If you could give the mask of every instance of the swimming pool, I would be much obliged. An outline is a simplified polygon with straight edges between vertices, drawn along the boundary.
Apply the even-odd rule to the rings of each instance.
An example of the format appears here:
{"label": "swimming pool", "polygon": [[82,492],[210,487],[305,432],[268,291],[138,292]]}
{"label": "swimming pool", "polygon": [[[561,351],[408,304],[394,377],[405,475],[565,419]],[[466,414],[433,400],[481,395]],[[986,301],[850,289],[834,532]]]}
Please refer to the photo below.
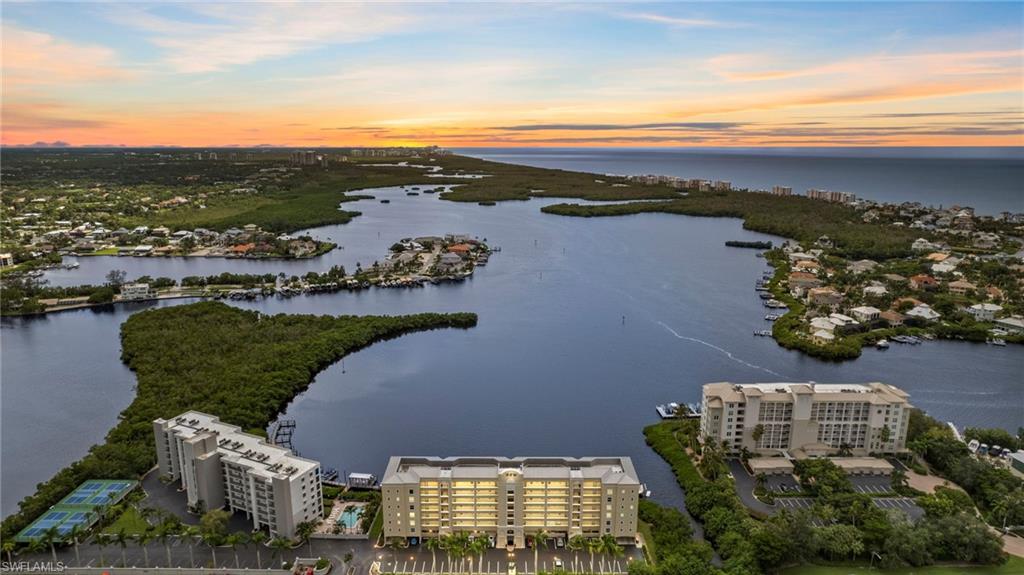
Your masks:
{"label": "swimming pool", "polygon": [[342,525],[347,528],[354,528],[358,525],[361,512],[360,507],[349,507],[342,512],[337,521],[337,524]]}

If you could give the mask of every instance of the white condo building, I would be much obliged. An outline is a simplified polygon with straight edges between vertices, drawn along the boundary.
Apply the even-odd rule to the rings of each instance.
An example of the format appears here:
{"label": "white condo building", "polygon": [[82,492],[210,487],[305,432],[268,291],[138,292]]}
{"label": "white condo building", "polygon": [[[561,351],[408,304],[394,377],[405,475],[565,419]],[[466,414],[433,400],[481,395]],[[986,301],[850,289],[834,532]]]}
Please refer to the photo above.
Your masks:
{"label": "white condo building", "polygon": [[382,482],[383,531],[386,537],[433,538],[454,532],[483,533],[492,537],[497,547],[524,548],[528,537],[542,530],[554,537],[610,535],[624,543],[632,543],[637,531],[638,499],[641,486],[629,457],[600,457],[578,458],[556,457],[391,457]]}
{"label": "white condo building", "polygon": [[910,412],[909,395],[896,387],[882,383],[852,384],[783,383],[736,384],[732,383],[712,383],[703,386],[700,432],[702,441],[724,445],[730,453],[740,451],[744,448],[756,453],[775,454],[785,451],[798,455],[815,456],[833,454],[846,445],[854,455],[905,451],[906,435]]}
{"label": "white condo building", "polygon": [[252,520],[253,529],[267,528],[272,536],[293,537],[298,524],[307,521],[319,521],[323,511],[320,466],[318,462],[295,456],[287,449],[267,443],[263,438],[243,432],[239,427],[220,422],[217,417],[196,411],[189,411],[171,420],[157,419],[153,423],[160,473],[180,482],[186,492],[189,506],[206,510],[220,508],[243,513]]}

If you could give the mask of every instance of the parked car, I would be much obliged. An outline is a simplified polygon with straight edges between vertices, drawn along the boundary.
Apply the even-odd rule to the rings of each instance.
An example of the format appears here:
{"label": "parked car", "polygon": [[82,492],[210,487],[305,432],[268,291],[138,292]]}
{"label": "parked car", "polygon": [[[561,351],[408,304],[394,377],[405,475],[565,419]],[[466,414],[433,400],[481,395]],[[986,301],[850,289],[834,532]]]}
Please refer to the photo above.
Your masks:
{"label": "parked car", "polygon": [[564,548],[565,544],[565,540],[561,537],[557,537],[555,540],[555,544],[556,548]]}
{"label": "parked car", "polygon": [[564,567],[563,561],[559,558],[558,557],[554,558],[554,568],[557,569],[563,569]]}
{"label": "parked car", "polygon": [[507,575],[517,575],[517,569],[516,565],[514,561],[509,561],[507,565]]}

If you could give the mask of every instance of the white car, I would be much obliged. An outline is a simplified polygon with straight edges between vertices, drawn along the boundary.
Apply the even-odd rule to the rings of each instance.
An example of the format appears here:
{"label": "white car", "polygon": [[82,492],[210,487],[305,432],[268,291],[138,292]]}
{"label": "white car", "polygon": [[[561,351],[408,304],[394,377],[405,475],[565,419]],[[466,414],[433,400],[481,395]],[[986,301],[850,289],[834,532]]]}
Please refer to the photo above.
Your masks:
{"label": "white car", "polygon": [[511,561],[509,561],[507,565],[507,575],[516,575],[517,573],[517,568],[515,562]]}
{"label": "white car", "polygon": [[562,560],[558,557],[554,558],[554,568],[559,570],[564,569],[564,565]]}

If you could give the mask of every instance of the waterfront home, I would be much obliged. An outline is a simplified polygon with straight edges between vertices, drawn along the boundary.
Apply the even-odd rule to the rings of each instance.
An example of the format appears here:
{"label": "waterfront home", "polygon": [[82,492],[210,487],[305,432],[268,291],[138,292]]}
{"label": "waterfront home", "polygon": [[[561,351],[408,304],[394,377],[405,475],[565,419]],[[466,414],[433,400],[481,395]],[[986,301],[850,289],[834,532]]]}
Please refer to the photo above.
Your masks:
{"label": "waterfront home", "polygon": [[810,331],[813,333],[822,330],[832,332],[838,326],[827,317],[816,317],[811,319],[810,324]]}
{"label": "waterfront home", "polygon": [[960,262],[959,258],[949,258],[942,262],[933,264],[931,267],[931,271],[935,274],[949,274],[955,271]]}
{"label": "waterfront home", "polygon": [[964,296],[968,294],[977,291],[977,286],[965,280],[958,280],[949,283],[948,288],[950,293],[956,295]]}
{"label": "waterfront home", "polygon": [[866,259],[850,262],[847,267],[847,268],[851,273],[858,274],[866,273],[874,270],[878,266],[878,262]]}
{"label": "waterfront home", "polygon": [[843,302],[843,296],[833,288],[829,287],[818,287],[808,290],[807,303],[813,306],[827,306],[831,311],[835,311]]}
{"label": "waterfront home", "polygon": [[167,237],[170,233],[170,229],[163,226],[158,226],[160,227],[153,228],[151,234],[157,237]]}
{"label": "waterfront home", "polygon": [[234,255],[245,255],[253,251],[255,247],[255,243],[245,243],[232,246],[229,249],[230,253]]}
{"label": "waterfront home", "polygon": [[927,321],[933,321],[938,320],[941,316],[938,312],[934,311],[928,304],[921,304],[916,306],[912,309],[906,312],[905,316],[917,318]]}
{"label": "waterfront home", "polygon": [[142,244],[136,246],[132,251],[133,255],[139,256],[143,256],[148,255],[152,252],[154,246],[146,244]]}
{"label": "waterfront home", "polygon": [[7,267],[14,265],[13,253],[0,253],[0,267]]}
{"label": "waterfront home", "polygon": [[944,261],[950,257],[950,254],[942,252],[934,252],[927,255],[925,259],[935,263],[939,263]]}
{"label": "waterfront home", "polygon": [[822,282],[815,274],[803,271],[796,271],[790,273],[788,277],[788,285],[791,290],[806,290],[812,288],[817,288],[821,286]]}
{"label": "waterfront home", "polygon": [[995,320],[995,325],[999,328],[1011,333],[1018,334],[1024,334],[1024,317],[1016,315],[1008,317]]}
{"label": "waterfront home", "polygon": [[909,280],[910,288],[917,290],[922,290],[920,289],[928,290],[935,289],[938,284],[937,280],[929,275],[923,274],[913,275]]}
{"label": "waterfront home", "polygon": [[448,269],[453,269],[462,265],[462,258],[457,254],[449,252],[445,252],[440,255],[438,259],[438,267]]}
{"label": "waterfront home", "polygon": [[851,325],[857,325],[859,322],[851,317],[838,313],[833,313],[829,315],[829,319],[839,327],[843,327]]}
{"label": "waterfront home", "polygon": [[903,325],[905,316],[894,310],[887,310],[879,313],[879,318],[887,322],[890,327],[899,327]]}
{"label": "waterfront home", "polygon": [[878,319],[880,316],[881,311],[875,307],[869,306],[859,306],[850,310],[852,317],[863,323],[869,322]]}
{"label": "waterfront home", "polygon": [[461,243],[448,246],[447,251],[453,253],[461,255],[468,255],[472,249],[471,246],[465,243]]}
{"label": "waterfront home", "polygon": [[907,283],[907,278],[901,275],[892,273],[882,274],[882,278],[889,282],[902,285]]}
{"label": "waterfront home", "polygon": [[817,274],[821,268],[820,264],[816,261],[812,260],[799,260],[793,265],[793,269],[799,272],[808,272],[813,274]]}
{"label": "waterfront home", "polygon": [[127,301],[148,299],[152,295],[149,283],[131,283],[122,285],[120,289],[121,299]]}
{"label": "waterfront home", "polygon": [[970,306],[966,311],[977,321],[993,321],[998,314],[1003,310],[1002,306],[990,303],[981,303]]}
{"label": "waterfront home", "polygon": [[817,256],[811,253],[801,252],[793,252],[788,254],[788,258],[791,263],[795,263],[796,261],[807,260],[817,260]]}

